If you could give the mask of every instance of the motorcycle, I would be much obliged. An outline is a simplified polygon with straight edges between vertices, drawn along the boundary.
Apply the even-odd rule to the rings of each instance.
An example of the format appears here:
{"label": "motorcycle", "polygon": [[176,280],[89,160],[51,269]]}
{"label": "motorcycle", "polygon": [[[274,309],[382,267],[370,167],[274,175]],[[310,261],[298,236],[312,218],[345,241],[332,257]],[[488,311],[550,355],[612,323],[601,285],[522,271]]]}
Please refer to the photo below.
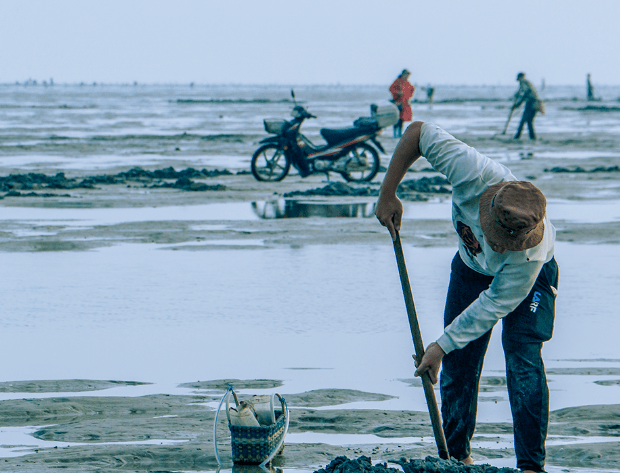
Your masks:
{"label": "motorcycle", "polygon": [[329,180],[329,172],[338,172],[347,182],[370,182],[379,171],[380,161],[377,149],[384,153],[384,149],[377,139],[383,128],[393,125],[398,121],[399,113],[397,107],[390,103],[383,106],[371,105],[371,117],[359,117],[351,127],[334,129],[322,128],[319,132],[326,142],[324,146],[317,146],[300,132],[300,128],[305,119],[317,118],[296,102],[294,92],[290,91],[295,104],[291,114],[293,119],[289,121],[272,119],[264,119],[264,127],[267,132],[274,135],[259,141],[262,145],[254,152],[251,162],[251,171],[257,181],[280,181],[286,177],[292,164],[303,178],[316,173],[325,173]]}

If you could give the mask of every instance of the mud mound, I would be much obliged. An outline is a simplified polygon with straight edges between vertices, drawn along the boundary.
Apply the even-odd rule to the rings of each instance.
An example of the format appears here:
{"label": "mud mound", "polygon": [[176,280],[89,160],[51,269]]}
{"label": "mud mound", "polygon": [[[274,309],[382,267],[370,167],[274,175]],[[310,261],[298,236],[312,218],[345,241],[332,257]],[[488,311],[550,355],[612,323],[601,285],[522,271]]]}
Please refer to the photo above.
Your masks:
{"label": "mud mound", "polygon": [[609,167],[600,166],[592,169],[587,170],[579,166],[569,167],[561,167],[545,168],[543,172],[560,173],[586,173],[609,172],[620,172],[620,166],[617,165]]}
{"label": "mud mound", "polygon": [[563,107],[563,110],[578,111],[606,112],[620,112],[620,107],[615,106],[595,105],[589,105],[582,107]]}
{"label": "mud mound", "polygon": [[[405,180],[399,185],[397,193],[398,197],[406,200],[427,201],[427,197],[419,195],[419,193],[431,193],[450,194],[451,190],[445,186],[450,186],[449,181],[442,177],[436,176],[431,178],[425,177],[415,179]],[[371,187],[356,187],[340,182],[333,182],[321,188],[317,188],[304,191],[295,191],[284,194],[284,197],[303,196],[366,196],[377,197],[379,194],[379,189]]]}
{"label": "mud mound", "polygon": [[208,185],[203,183],[197,183],[186,177],[178,178],[174,183],[165,183],[158,185],[155,184],[149,187],[152,188],[172,188],[181,189],[181,190],[198,192],[203,191],[220,191],[227,190],[227,187],[221,184],[212,185]]}
{"label": "mud mound", "polygon": [[379,196],[379,189],[368,187],[354,187],[341,182],[333,182],[321,188],[312,189],[305,191],[295,191],[283,194],[285,197],[302,196]]}
{"label": "mud mound", "polygon": [[419,179],[404,180],[399,186],[399,192],[413,192],[411,191],[426,193],[443,193],[448,194],[452,191],[446,186],[450,186],[450,182],[446,179],[439,176],[433,177],[423,177]]}
{"label": "mud mound", "polygon": [[138,182],[146,185],[154,181],[177,180],[173,183],[155,184],[150,187],[168,187],[191,191],[226,190],[225,186],[221,185],[210,186],[193,182],[191,179],[200,179],[231,175],[233,173],[226,169],[200,170],[189,168],[179,171],[171,167],[152,171],[145,170],[139,167],[134,167],[128,171],[115,174],[106,174],[90,176],[83,178],[74,177],[68,178],[63,171],[53,175],[47,175],[39,173],[13,174],[6,176],[0,176],[0,192],[7,192],[6,197],[71,197],[67,194],[37,193],[32,192],[28,193],[19,192],[26,190],[38,190],[61,189],[65,190],[76,189],[96,189],[96,185],[104,185],[125,184],[129,182]]}
{"label": "mud mound", "polygon": [[[405,473],[517,473],[520,471],[510,468],[499,468],[487,464],[479,465],[468,465],[452,460],[444,460],[434,457],[429,456],[422,460],[411,459],[407,460],[403,458],[396,463],[400,465]],[[388,467],[387,463],[372,465],[371,457],[361,456],[357,459],[349,459],[345,456],[339,456],[323,469],[318,470],[313,473],[399,473],[399,469]]]}
{"label": "mud mound", "polygon": [[69,194],[41,193],[30,192],[26,193],[20,193],[22,192],[12,190],[3,196],[0,196],[0,199],[3,199],[5,197],[71,197],[71,195]]}
{"label": "mud mound", "polygon": [[413,459],[407,460],[403,458],[397,462],[403,469],[405,473],[521,473],[520,470],[505,467],[499,468],[488,464],[476,465],[466,465],[460,462],[453,460],[444,460],[434,457],[427,456],[424,460],[419,460]]}
{"label": "mud mound", "polygon": [[338,456],[327,465],[324,469],[319,469],[313,473],[400,473],[399,469],[387,467],[387,464],[378,464],[373,467],[371,458],[365,456],[361,456],[357,459],[349,459],[345,456]]}

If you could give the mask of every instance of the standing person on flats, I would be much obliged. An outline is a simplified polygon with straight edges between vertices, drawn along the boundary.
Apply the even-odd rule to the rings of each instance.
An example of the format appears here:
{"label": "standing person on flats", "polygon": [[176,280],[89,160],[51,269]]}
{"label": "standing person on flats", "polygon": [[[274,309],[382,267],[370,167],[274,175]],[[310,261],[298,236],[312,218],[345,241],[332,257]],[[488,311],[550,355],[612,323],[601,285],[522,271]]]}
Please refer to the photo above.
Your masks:
{"label": "standing person on flats", "polygon": [[586,85],[587,89],[587,100],[590,101],[594,101],[595,99],[594,92],[594,88],[591,82],[591,75],[589,72],[587,75],[587,81]]}
{"label": "standing person on flats", "polygon": [[452,184],[452,221],[459,238],[458,251],[454,256],[444,315],[444,334],[429,345],[416,371],[417,377],[427,371],[434,384],[442,364],[440,385],[443,423],[450,455],[460,461],[471,465],[470,444],[475,430],[478,388],[485,354],[493,326],[502,319],[502,343],[505,354],[507,385],[513,421],[517,467],[528,472],[543,472],[549,409],[549,395],[541,352],[543,343],[552,337],[558,280],[558,268],[554,258],[555,229],[546,215],[546,198],[532,183],[518,181],[509,169],[461,142],[437,126],[429,123],[415,122],[406,130],[395,151],[382,184],[375,214],[394,239],[401,226],[403,207],[395,192],[407,170],[420,156],[424,156],[435,169],[445,175]]}
{"label": "standing person on flats", "polygon": [[392,102],[399,108],[400,114],[398,122],[393,127],[395,138],[400,138],[402,135],[402,131],[403,123],[412,120],[412,111],[410,101],[415,91],[415,87],[408,81],[411,73],[405,68],[398,77],[392,84],[389,89],[392,95]]}
{"label": "standing person on flats", "polygon": [[525,78],[525,73],[521,72],[517,75],[517,80],[520,84],[517,92],[514,97],[513,110],[517,108],[523,103],[525,103],[523,114],[514,138],[519,140],[524,126],[527,123],[530,140],[535,140],[536,136],[534,128],[534,119],[537,112],[540,112],[544,114],[544,104],[539,98],[536,90],[532,83]]}

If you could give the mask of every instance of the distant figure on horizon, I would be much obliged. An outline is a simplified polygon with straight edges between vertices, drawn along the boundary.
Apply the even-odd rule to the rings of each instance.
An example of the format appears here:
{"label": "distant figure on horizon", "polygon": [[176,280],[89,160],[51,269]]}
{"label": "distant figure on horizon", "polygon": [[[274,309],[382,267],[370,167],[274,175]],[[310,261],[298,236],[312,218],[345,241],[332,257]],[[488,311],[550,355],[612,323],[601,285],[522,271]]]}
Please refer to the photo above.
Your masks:
{"label": "distant figure on horizon", "polygon": [[429,104],[432,103],[435,90],[435,89],[432,85],[428,84],[426,87],[427,100]]}
{"label": "distant figure on horizon", "polygon": [[596,100],[594,94],[594,88],[591,82],[591,75],[589,72],[587,75],[587,100],[590,101],[594,101]]}
{"label": "distant figure on horizon", "polygon": [[410,103],[412,97],[415,91],[415,88],[408,80],[410,73],[407,69],[404,69],[390,87],[389,90],[392,95],[392,102],[398,107],[400,114],[398,122],[394,125],[393,129],[395,138],[400,138],[402,135],[402,131],[403,123],[412,120],[412,111]]}
{"label": "distant figure on horizon", "polygon": [[526,79],[524,72],[519,72],[516,79],[520,83],[519,88],[514,97],[514,103],[511,110],[516,110],[522,103],[525,103],[523,114],[516,133],[513,139],[520,139],[523,128],[527,122],[529,137],[531,140],[535,140],[536,136],[534,128],[534,119],[537,112],[544,113],[544,104],[539,98],[536,90],[532,83]]}

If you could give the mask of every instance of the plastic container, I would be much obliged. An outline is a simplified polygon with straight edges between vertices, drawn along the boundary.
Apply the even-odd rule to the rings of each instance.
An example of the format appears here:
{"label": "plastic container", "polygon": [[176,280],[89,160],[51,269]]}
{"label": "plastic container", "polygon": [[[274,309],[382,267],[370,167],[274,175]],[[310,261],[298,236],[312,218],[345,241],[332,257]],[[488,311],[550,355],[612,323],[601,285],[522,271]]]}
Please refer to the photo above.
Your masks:
{"label": "plastic container", "polygon": [[371,106],[372,116],[376,120],[379,127],[383,128],[394,125],[398,122],[400,113],[395,104],[389,103],[382,104],[375,107]]}

